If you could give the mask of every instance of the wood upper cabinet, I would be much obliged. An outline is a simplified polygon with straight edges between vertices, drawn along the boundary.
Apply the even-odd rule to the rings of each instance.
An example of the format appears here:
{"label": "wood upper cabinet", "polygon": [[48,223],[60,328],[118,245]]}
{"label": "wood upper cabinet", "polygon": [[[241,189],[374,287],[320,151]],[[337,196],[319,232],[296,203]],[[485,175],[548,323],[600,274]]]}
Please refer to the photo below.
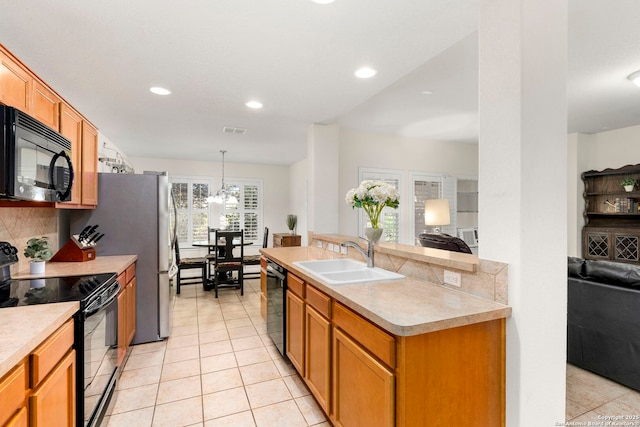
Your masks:
{"label": "wood upper cabinet", "polygon": [[33,85],[32,108],[31,110],[33,117],[48,126],[57,131],[59,130],[59,110],[61,101],[59,97],[43,83],[34,78]]}
{"label": "wood upper cabinet", "polygon": [[96,206],[98,202],[98,130],[84,119],[82,125],[82,157],[81,162],[82,166],[81,191],[81,200],[83,205]]}
{"label": "wood upper cabinet", "polygon": [[63,101],[60,105],[60,133],[72,142],[71,158],[74,169],[74,182],[71,200],[60,204],[63,208],[75,205],[86,207],[96,206],[98,190],[97,173],[98,143],[98,134],[97,129],[84,119],[80,114]]}
{"label": "wood upper cabinet", "polygon": [[33,81],[33,77],[29,71],[14,59],[4,50],[0,46],[0,102],[18,109],[30,114],[31,104],[31,97]]}
{"label": "wood upper cabinet", "polygon": [[72,193],[71,200],[61,205],[77,205],[81,204],[81,185],[82,170],[81,166],[82,162],[82,117],[75,110],[65,103],[61,103],[60,108],[60,134],[71,141],[71,158],[74,169],[74,183],[72,189]]}

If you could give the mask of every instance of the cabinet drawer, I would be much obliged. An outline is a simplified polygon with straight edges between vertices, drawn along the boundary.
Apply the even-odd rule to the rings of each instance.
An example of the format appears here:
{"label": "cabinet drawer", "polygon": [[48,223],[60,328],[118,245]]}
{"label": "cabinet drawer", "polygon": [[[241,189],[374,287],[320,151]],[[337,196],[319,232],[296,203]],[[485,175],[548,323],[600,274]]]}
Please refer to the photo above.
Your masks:
{"label": "cabinet drawer", "polygon": [[267,259],[263,256],[261,256],[260,261],[261,270],[262,268],[266,269],[267,267]]}
{"label": "cabinet drawer", "polygon": [[135,276],[136,267],[136,263],[135,262],[128,267],[127,266],[126,273],[126,282],[120,284],[123,286],[129,283]]}
{"label": "cabinet drawer", "polygon": [[288,289],[298,296],[303,299],[305,298],[305,288],[304,281],[296,276],[288,272],[287,281],[287,285]]}
{"label": "cabinet drawer", "polygon": [[306,302],[317,310],[321,314],[327,318],[331,318],[330,317],[331,298],[321,292],[311,285],[306,285]]}
{"label": "cabinet drawer", "polygon": [[35,388],[49,373],[64,356],[73,345],[74,341],[74,327],[73,318],[67,322],[55,332],[31,354],[31,387]]}
{"label": "cabinet drawer", "polygon": [[389,366],[394,368],[396,363],[395,342],[395,338],[339,303],[334,302],[333,313],[334,324],[348,334],[374,355]]}
{"label": "cabinet drawer", "polygon": [[121,273],[120,273],[117,278],[118,283],[119,281],[120,287],[120,292],[118,293],[122,294],[125,290],[126,284],[127,286],[126,275],[126,271]]}
{"label": "cabinet drawer", "polygon": [[27,369],[24,360],[5,376],[0,383],[0,425],[4,425],[16,412],[19,409],[25,405],[26,392],[28,388],[27,379]]}

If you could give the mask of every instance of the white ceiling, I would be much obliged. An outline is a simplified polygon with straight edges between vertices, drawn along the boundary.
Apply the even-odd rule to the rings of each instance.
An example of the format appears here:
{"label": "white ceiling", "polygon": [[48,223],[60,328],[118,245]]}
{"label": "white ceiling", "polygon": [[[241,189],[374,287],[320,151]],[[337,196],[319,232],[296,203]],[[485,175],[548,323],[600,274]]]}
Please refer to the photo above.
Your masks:
{"label": "white ceiling", "polygon": [[[112,141],[130,156],[220,161],[220,149],[227,149],[226,161],[288,165],[306,157],[306,131],[310,123],[336,123],[349,128],[458,142],[477,142],[477,22],[478,0],[339,0],[326,6],[306,0],[187,0],[178,2],[165,0],[20,0],[0,0],[6,13],[0,25],[0,41],[94,123]],[[635,0],[569,0],[569,132],[591,132],[640,124],[640,91],[625,78],[640,67],[640,8]],[[352,72],[364,63],[375,67],[379,73],[369,81],[356,79]],[[169,97],[158,97],[147,90],[152,85],[164,86],[174,91]],[[255,97],[265,103],[262,110],[249,110],[243,103]],[[243,136],[222,133],[224,125],[249,129]]]}

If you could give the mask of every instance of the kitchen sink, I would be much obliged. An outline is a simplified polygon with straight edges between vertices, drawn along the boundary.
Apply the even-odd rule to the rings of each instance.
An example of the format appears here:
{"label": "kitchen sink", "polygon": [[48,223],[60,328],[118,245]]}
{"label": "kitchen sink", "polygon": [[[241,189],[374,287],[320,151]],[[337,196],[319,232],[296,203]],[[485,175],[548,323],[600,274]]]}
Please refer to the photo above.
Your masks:
{"label": "kitchen sink", "polygon": [[384,281],[401,279],[406,276],[376,267],[372,268],[368,268],[365,263],[360,262],[350,259],[332,259],[330,260],[318,260],[293,262],[294,265],[316,277],[326,283],[332,285],[337,285],[354,283]]}

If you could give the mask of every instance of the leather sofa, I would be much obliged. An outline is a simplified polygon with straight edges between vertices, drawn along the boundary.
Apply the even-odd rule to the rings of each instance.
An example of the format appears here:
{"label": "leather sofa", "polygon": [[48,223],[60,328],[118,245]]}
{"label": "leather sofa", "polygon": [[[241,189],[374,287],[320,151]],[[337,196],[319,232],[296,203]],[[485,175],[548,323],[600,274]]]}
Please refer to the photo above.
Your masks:
{"label": "leather sofa", "polygon": [[567,361],[576,366],[593,372],[634,389],[640,390],[640,266],[608,261],[587,260],[569,257],[568,264],[568,314],[567,337]]}
{"label": "leather sofa", "polygon": [[468,245],[461,239],[447,234],[433,234],[423,233],[418,236],[421,246],[451,251],[471,254],[472,252]]}

